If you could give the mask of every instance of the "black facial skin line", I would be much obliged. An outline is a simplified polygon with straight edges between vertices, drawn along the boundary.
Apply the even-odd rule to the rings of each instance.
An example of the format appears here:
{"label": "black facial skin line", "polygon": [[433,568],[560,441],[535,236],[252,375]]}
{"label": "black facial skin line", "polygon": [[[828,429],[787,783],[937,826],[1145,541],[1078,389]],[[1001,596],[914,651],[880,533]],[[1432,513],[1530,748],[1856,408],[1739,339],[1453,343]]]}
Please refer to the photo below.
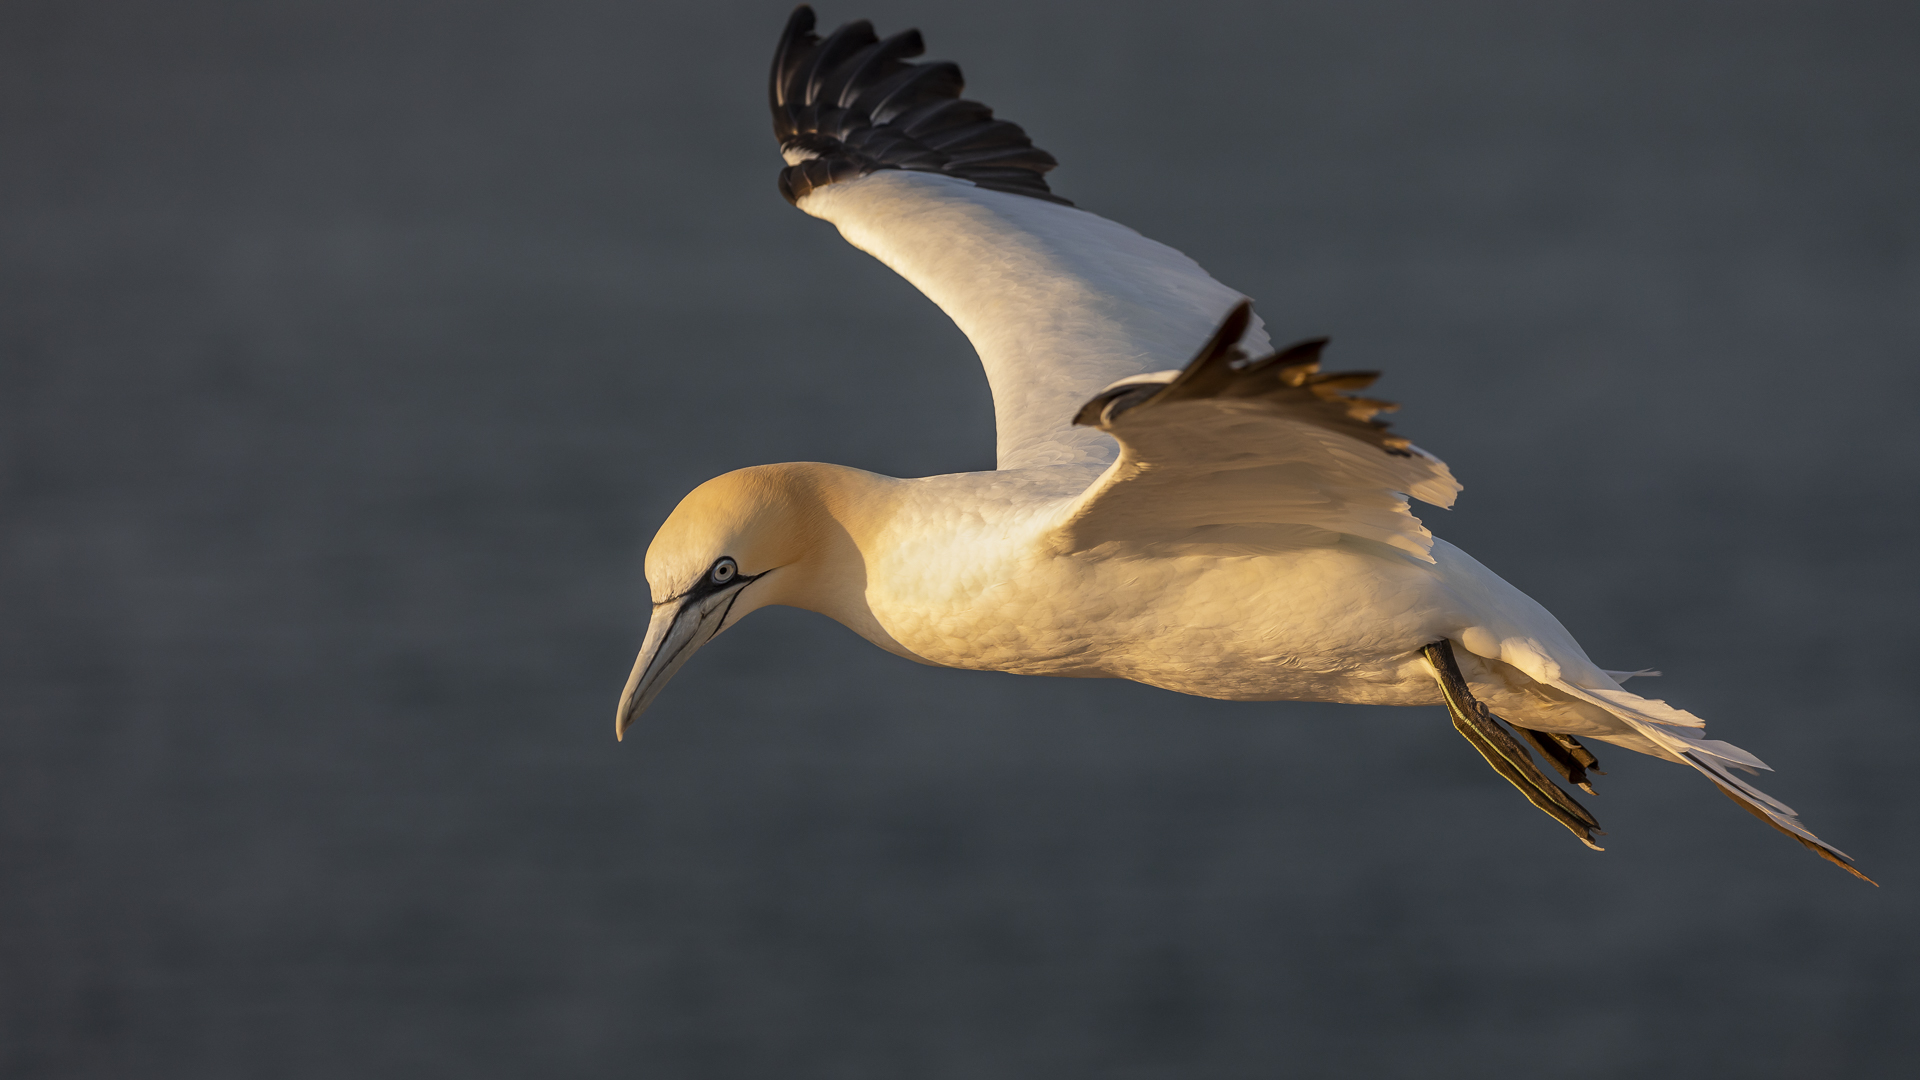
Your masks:
{"label": "black facial skin line", "polygon": [[[761,574],[748,576],[737,572],[738,563],[735,559],[736,576],[723,583],[714,583],[711,576],[712,572],[711,567],[685,592],[654,605],[658,606],[704,598],[724,589],[744,586],[764,576],[768,571]],[[715,565],[731,556],[723,556],[721,560],[716,560]]]}
{"label": "black facial skin line", "polygon": [[689,637],[666,660],[662,666],[669,665],[683,652],[700,646],[711,640],[725,625],[732,608],[746,587],[766,574],[748,577],[737,577],[721,585],[712,585],[710,577],[706,577],[701,580],[712,588],[700,592],[698,585],[683,595],[681,608],[674,617],[673,624],[677,625],[699,601],[721,589],[734,588],[734,592],[716,625],[713,633],[697,643]]}
{"label": "black facial skin line", "polygon": [[[712,640],[725,626],[732,609],[746,587],[772,571],[757,575],[747,576],[738,574],[726,582],[719,584],[712,583],[711,571],[683,595],[682,608],[673,621],[677,623],[693,605],[720,591],[730,589],[734,591],[716,624],[714,632],[699,644]],[[693,644],[690,638],[674,655]]]}
{"label": "black facial skin line", "polygon": [[[748,578],[738,587],[721,614],[713,636],[717,635],[725,627],[732,608],[748,585],[765,574]],[[708,640],[712,639],[711,635]]]}

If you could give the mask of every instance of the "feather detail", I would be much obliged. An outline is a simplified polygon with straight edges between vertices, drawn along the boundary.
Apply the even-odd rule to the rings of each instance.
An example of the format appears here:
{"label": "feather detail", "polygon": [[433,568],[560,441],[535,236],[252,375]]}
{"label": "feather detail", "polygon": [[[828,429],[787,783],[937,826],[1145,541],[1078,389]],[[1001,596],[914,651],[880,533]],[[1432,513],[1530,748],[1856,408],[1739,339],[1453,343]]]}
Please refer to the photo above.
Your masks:
{"label": "feather detail", "polygon": [[1239,302],[1185,368],[1170,377],[1133,377],[1113,384],[1084,403],[1074,423],[1108,432],[1122,443],[1121,457],[1068,512],[1062,526],[1062,544],[1070,552],[1120,538],[1143,544],[1185,542],[1196,530],[1253,525],[1307,526],[1377,541],[1431,563],[1432,536],[1408,508],[1408,495],[1445,508],[1461,488],[1443,463],[1389,430],[1376,416],[1397,406],[1350,392],[1372,385],[1374,372],[1322,373],[1318,361],[1327,339],[1310,339],[1271,355],[1251,358],[1240,343],[1252,320],[1251,305]]}
{"label": "feather detail", "polygon": [[1043,176],[1058,164],[1052,156],[1036,147],[1018,125],[994,118],[988,106],[959,98],[966,84],[959,67],[949,62],[909,63],[925,51],[921,35],[914,29],[880,40],[867,20],[845,23],[823,40],[814,31],[815,15],[803,4],[793,12],[777,46],[771,72],[769,95],[775,131],[787,163],[778,180],[782,195],[795,204],[814,190],[890,168],[923,171],[959,178],[982,187],[1072,205],[1051,191]]}
{"label": "feather detail", "polygon": [[[1551,684],[1624,720],[1670,758],[1693,767],[1742,808],[1819,855],[1869,883],[1878,884],[1851,865],[1851,857],[1812,833],[1791,807],[1734,775],[1731,769],[1739,768],[1749,772],[1769,768],[1755,756],[1729,743],[1702,738],[1698,730],[1705,725],[1697,717],[1659,701],[1640,698],[1624,691],[1610,691],[1579,687],[1562,679]],[[1667,715],[1692,720],[1692,724],[1659,719]]]}

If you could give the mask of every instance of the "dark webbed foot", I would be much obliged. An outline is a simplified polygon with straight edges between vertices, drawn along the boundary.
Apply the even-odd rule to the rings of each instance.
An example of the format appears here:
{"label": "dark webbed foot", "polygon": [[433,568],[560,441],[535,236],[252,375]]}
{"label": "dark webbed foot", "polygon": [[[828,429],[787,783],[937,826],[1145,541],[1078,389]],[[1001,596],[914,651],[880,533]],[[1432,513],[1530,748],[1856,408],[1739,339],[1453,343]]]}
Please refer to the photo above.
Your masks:
{"label": "dark webbed foot", "polygon": [[1588,777],[1589,771],[1596,775],[1606,775],[1603,771],[1596,769],[1598,759],[1571,735],[1538,731],[1514,725],[1515,730],[1531,744],[1564,778],[1591,794],[1595,793]]}
{"label": "dark webbed foot", "polygon": [[[1591,838],[1599,832],[1597,820],[1572,797],[1543,774],[1523,747],[1471,693],[1455,659],[1450,641],[1442,640],[1422,649],[1433,668],[1455,728],[1499,774],[1515,786],[1534,805],[1566,827],[1591,849],[1602,850]],[[1586,771],[1596,760],[1570,736],[1563,744],[1559,736],[1520,729],[1569,780],[1591,791],[1586,782]]]}

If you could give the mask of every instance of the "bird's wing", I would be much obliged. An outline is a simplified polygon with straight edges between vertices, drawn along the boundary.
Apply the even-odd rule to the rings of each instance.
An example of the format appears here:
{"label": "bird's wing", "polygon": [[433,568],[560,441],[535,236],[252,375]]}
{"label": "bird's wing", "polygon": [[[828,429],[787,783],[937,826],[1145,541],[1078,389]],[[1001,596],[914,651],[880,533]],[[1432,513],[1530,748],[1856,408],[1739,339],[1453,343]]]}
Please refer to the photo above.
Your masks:
{"label": "bird's wing", "polygon": [[[823,40],[813,33],[814,13],[803,5],[791,16],[774,59],[769,97],[786,167],[780,177],[781,192],[801,210],[834,223],[848,241],[889,265],[940,306],[972,341],[986,369],[995,401],[999,468],[1110,463],[1117,448],[1099,429],[1073,427],[1074,411],[1087,397],[1122,377],[1177,365],[1241,296],[1213,279],[1189,257],[1079,208],[1051,192],[1043,176],[1056,162],[1013,123],[994,119],[990,108],[961,98],[963,78],[953,63],[908,63],[925,49],[917,30],[879,39],[865,20],[845,24]],[[1249,330],[1250,348],[1264,348],[1265,336],[1256,319]]]}
{"label": "bird's wing", "polygon": [[1272,526],[1293,527],[1283,535],[1298,537],[1301,526],[1383,542],[1431,563],[1432,534],[1408,510],[1407,495],[1444,508],[1451,505],[1460,488],[1444,463],[1390,432],[1373,416],[1396,406],[1346,393],[1372,384],[1376,373],[1322,374],[1317,360],[1325,339],[1310,340],[1268,357],[1243,348],[1251,312],[1242,300],[1184,370],[1130,378],[1097,394],[1080,409],[1075,422],[1111,433],[1121,444],[1120,458],[1067,509],[1057,536],[1064,551],[1085,551],[1110,542],[1153,545],[1200,543],[1257,546],[1277,535]]}

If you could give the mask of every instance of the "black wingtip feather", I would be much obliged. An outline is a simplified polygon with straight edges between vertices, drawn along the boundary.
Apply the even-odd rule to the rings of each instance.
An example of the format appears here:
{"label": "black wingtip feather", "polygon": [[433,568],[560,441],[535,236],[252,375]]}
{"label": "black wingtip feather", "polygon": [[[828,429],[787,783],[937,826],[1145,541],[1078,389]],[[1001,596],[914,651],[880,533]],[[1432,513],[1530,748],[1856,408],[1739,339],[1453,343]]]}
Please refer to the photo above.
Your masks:
{"label": "black wingtip feather", "polygon": [[1329,338],[1312,338],[1265,357],[1249,358],[1240,343],[1252,321],[1251,302],[1243,299],[1228,312],[1215,332],[1183,370],[1169,382],[1150,384],[1153,394],[1142,394],[1136,385],[1102,393],[1081,407],[1074,424],[1100,427],[1130,408],[1203,398],[1263,399],[1285,406],[1301,419],[1360,440],[1394,456],[1408,457],[1413,454],[1409,440],[1390,433],[1387,424],[1373,417],[1399,408],[1395,403],[1345,393],[1371,385],[1378,372],[1320,373],[1319,357]]}
{"label": "black wingtip feather", "polygon": [[798,64],[798,53],[815,26],[815,15],[810,6],[801,3],[791,14],[777,46],[770,77],[769,99],[773,114],[776,137],[783,139],[794,132],[787,122],[785,89],[792,73]]}
{"label": "black wingtip feather", "polygon": [[864,176],[885,168],[937,173],[971,181],[980,187],[1072,205],[1052,191],[1043,177],[1058,161],[1034,145],[1019,125],[995,120],[989,107],[960,98],[965,82],[959,67],[948,62],[908,63],[905,58],[921,55],[926,47],[918,31],[908,30],[880,40],[865,19],[846,23],[822,40],[815,32],[816,20],[812,7],[802,4],[791,13],[775,51],[770,77],[769,98],[775,132],[784,152],[803,152],[808,158],[785,168],[778,183],[783,196],[793,203],[822,186]]}
{"label": "black wingtip feather", "polygon": [[1210,368],[1220,361],[1233,359],[1245,356],[1237,345],[1251,324],[1252,310],[1252,301],[1243,299],[1230,310],[1212,336],[1196,355],[1182,375]]}

